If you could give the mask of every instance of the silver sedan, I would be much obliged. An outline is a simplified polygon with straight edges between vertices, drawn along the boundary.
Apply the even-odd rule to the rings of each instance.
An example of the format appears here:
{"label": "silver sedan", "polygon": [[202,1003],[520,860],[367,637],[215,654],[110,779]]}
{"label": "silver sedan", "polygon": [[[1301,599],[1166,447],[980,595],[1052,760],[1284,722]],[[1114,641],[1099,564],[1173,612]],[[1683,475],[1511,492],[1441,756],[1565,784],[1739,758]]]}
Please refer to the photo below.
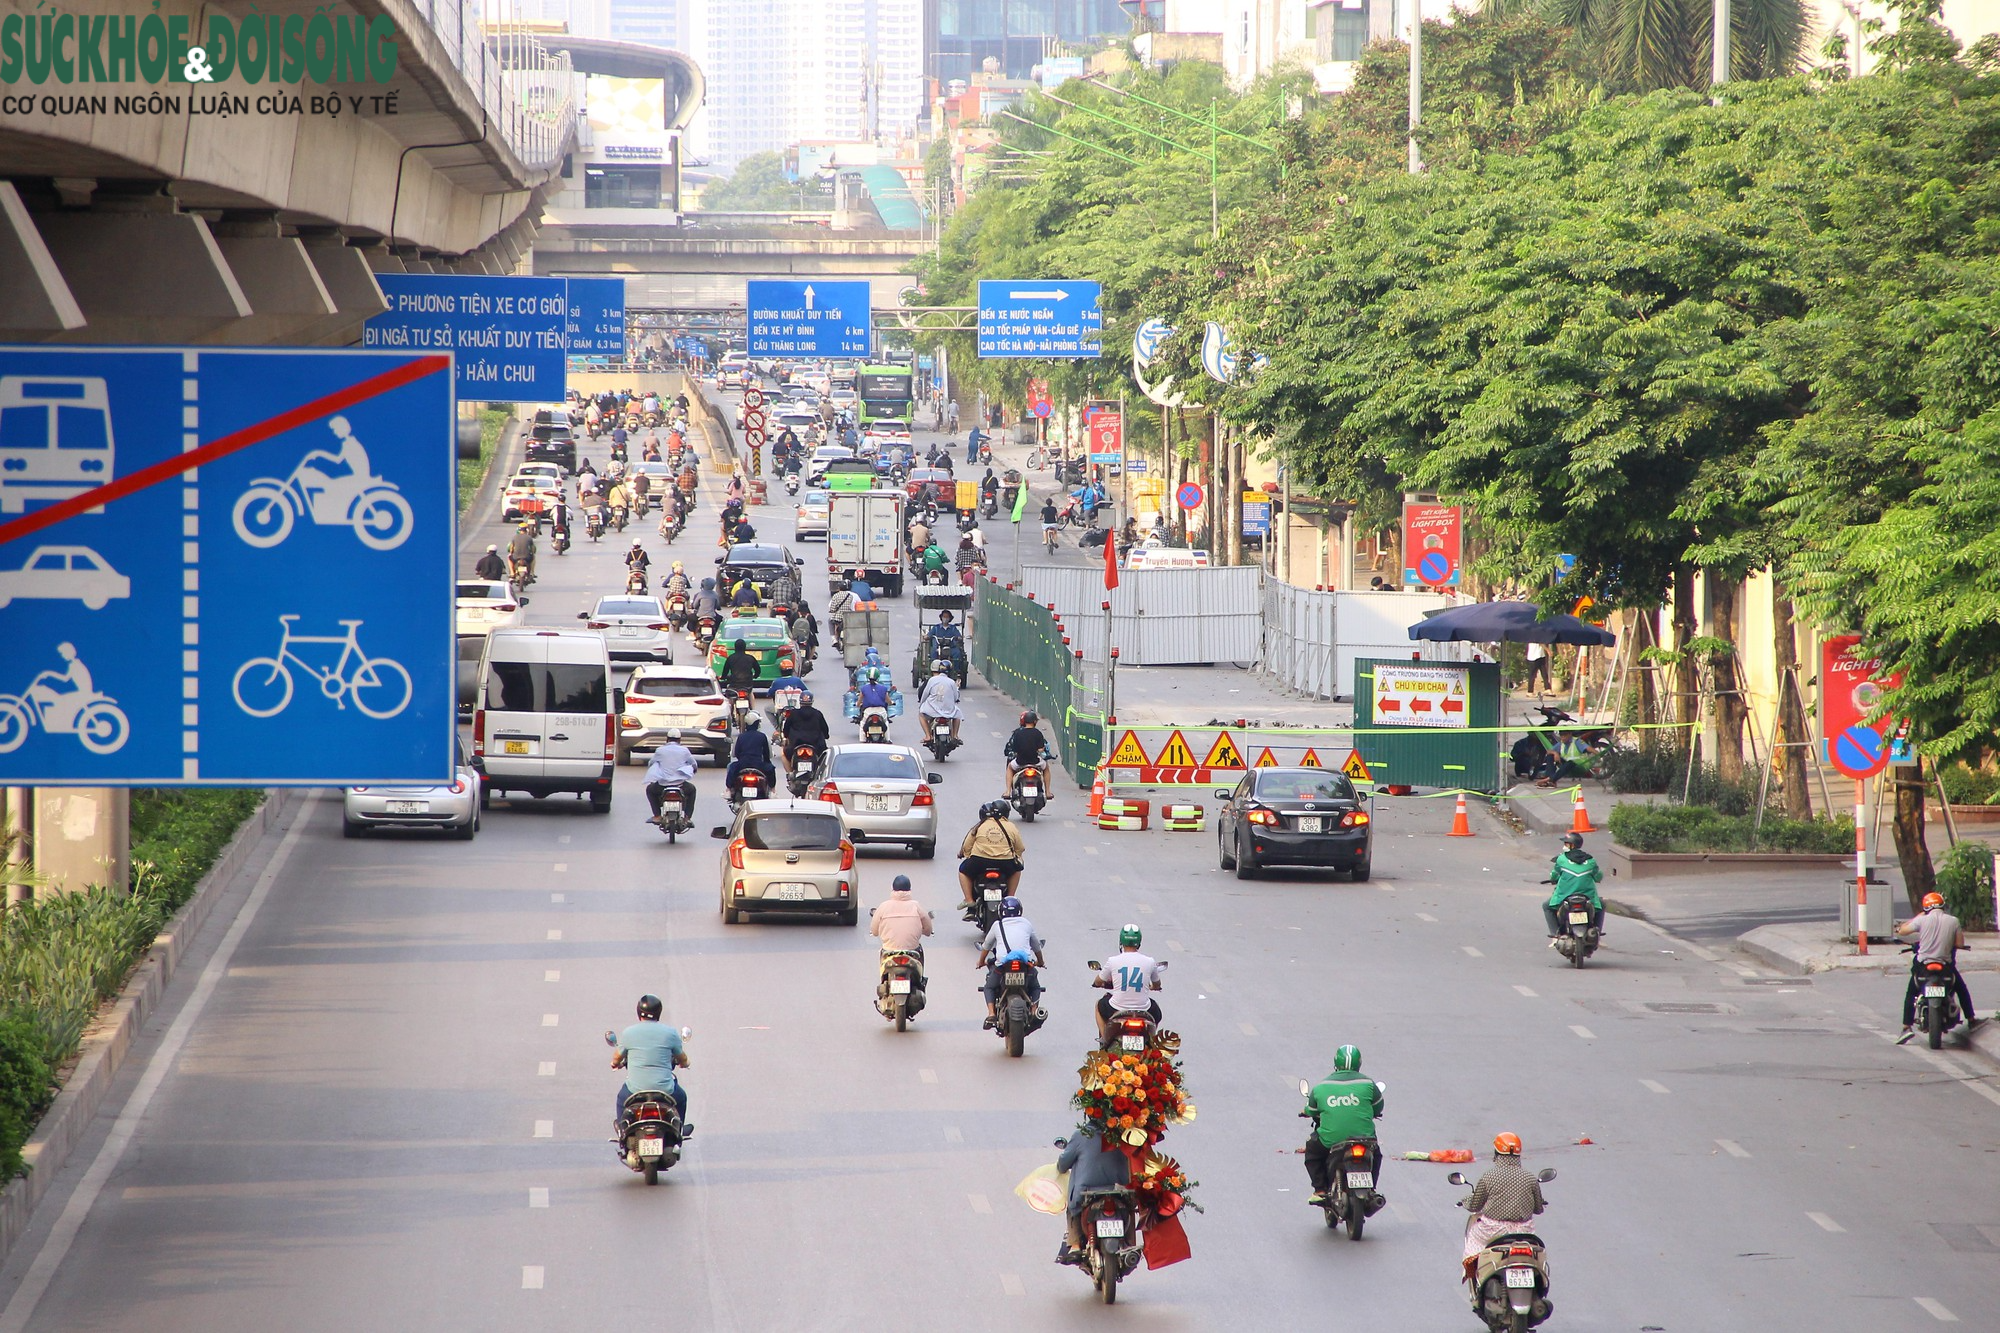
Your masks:
{"label": "silver sedan", "polygon": [[938,834],[938,812],[930,783],[942,780],[939,773],[926,773],[918,753],[910,747],[885,744],[857,743],[829,746],[808,789],[808,797],[840,806],[854,843],[905,843],[923,860],[935,856]]}
{"label": "silver sedan", "polygon": [[660,599],[650,595],[617,595],[600,597],[593,609],[578,613],[578,618],[587,622],[587,628],[602,632],[611,659],[672,663],[672,629]]}
{"label": "silver sedan", "polygon": [[361,836],[374,828],[423,828],[443,830],[462,840],[471,840],[479,830],[479,774],[469,766],[461,744],[457,753],[455,779],[448,784],[436,786],[359,786],[346,789],[343,802],[343,834],[349,838]]}

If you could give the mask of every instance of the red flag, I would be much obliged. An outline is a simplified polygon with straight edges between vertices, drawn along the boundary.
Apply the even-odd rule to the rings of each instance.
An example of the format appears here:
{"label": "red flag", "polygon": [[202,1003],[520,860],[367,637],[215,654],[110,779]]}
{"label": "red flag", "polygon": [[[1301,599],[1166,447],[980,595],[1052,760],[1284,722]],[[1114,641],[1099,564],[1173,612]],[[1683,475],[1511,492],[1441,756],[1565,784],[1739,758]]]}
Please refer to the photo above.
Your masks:
{"label": "red flag", "polygon": [[1159,1220],[1145,1232],[1144,1253],[1148,1269],[1158,1269],[1191,1257],[1191,1249],[1178,1215]]}
{"label": "red flag", "polygon": [[1116,533],[1107,533],[1103,544],[1105,561],[1104,572],[1104,585],[1107,591],[1116,589],[1119,585],[1119,573],[1116,548]]}

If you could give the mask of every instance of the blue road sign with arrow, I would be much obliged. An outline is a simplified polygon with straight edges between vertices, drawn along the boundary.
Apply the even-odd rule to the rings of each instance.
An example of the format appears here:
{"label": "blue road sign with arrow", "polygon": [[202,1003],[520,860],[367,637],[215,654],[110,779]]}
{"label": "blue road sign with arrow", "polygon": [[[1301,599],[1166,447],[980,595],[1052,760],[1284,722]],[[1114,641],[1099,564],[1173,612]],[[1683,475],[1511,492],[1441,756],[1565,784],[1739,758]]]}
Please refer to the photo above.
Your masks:
{"label": "blue road sign with arrow", "polygon": [[1048,280],[981,281],[978,287],[978,355],[982,358],[1084,358],[1101,356],[1101,285],[1093,281]]}
{"label": "blue road sign with arrow", "polygon": [[565,398],[569,303],[566,281],[555,278],[383,273],[376,277],[390,308],[364,324],[363,347],[389,351],[454,353],[458,396],[475,401],[555,402]]}
{"label": "blue road sign with arrow", "polygon": [[454,578],[456,461],[451,357],[346,350],[0,347],[0,643],[0,783],[11,785],[340,785],[450,782],[455,752]]}
{"label": "blue road sign with arrow", "polygon": [[836,281],[815,280],[803,282],[783,281],[753,281],[746,283],[747,351],[751,357],[800,357],[865,358],[871,354],[871,285],[866,281]]}

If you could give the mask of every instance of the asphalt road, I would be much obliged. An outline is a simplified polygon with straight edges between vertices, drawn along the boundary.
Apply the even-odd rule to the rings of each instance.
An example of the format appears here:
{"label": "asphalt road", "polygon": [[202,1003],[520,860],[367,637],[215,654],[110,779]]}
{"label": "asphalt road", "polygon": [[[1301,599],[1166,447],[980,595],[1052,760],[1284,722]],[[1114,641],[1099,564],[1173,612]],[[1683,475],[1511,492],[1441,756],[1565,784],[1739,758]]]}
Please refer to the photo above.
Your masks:
{"label": "asphalt road", "polygon": [[[1389,1163],[1386,1210],[1355,1245],[1306,1210],[1295,1080],[1324,1073],[1338,1043],[1356,1041],[1387,1091],[1386,1149],[1479,1148],[1504,1128],[1524,1137],[1530,1165],[1558,1167],[1544,1228],[1555,1266],[1553,1330],[1728,1330],[2000,1328],[1991,1257],[2000,1240],[1999,1093],[1986,1065],[1889,1044],[1899,984],[1841,991],[1744,972],[1620,919],[1591,967],[1574,972],[1543,946],[1534,855],[1495,836],[1449,840],[1440,802],[1381,802],[1372,885],[1283,873],[1248,883],[1218,873],[1211,837],[1089,830],[1073,792],[1031,829],[1023,898],[1050,945],[1050,1022],[1016,1062],[980,1026],[971,934],[952,914],[951,861],[864,850],[868,900],[906,871],[941,917],[927,1012],[900,1036],[873,1011],[874,951],[863,931],[816,923],[720,924],[716,843],[669,844],[644,823],[640,769],[623,769],[608,818],[571,801],[494,807],[475,843],[339,838],[337,799],[310,804],[217,916],[99,1121],[0,1276],[6,1330],[605,1328],[636,1322],[716,1330],[1226,1328],[1477,1329],[1456,1284],[1461,1215],[1442,1165]],[[1163,1001],[1200,1115],[1164,1143],[1199,1181],[1191,1263],[1133,1276],[1113,1311],[1092,1305],[1085,1278],[1051,1263],[1059,1228],[1011,1194],[1075,1120],[1067,1104],[1091,1032],[1085,958],[1102,956],[1125,920],[1171,965]],[[606,1028],[623,1025],[645,990],[694,1031],[687,1082],[698,1132],[685,1161],[653,1190],[611,1158]],[[996,788],[1012,703],[975,682],[963,749],[946,766],[939,800],[949,841]],[[565,624],[589,594],[618,585],[620,541],[545,563],[532,618]],[[702,770],[702,824],[721,812],[720,773]],[[714,508],[704,505],[682,546],[705,554]]]}

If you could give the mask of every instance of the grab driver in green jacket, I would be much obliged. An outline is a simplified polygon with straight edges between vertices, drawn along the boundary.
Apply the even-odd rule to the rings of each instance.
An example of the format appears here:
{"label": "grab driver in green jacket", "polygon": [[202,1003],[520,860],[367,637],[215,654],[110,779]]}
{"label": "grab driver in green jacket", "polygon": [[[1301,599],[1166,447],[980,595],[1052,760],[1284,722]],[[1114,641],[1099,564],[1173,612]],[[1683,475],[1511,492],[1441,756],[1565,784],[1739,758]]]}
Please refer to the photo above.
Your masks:
{"label": "grab driver in green jacket", "polygon": [[[1326,1201],[1331,1185],[1331,1170],[1359,1166],[1364,1160],[1377,1189],[1367,1214],[1378,1212],[1385,1200],[1379,1192],[1381,1155],[1376,1139],[1375,1121],[1384,1113],[1384,1086],[1361,1074],[1361,1051],[1351,1043],[1337,1049],[1332,1072],[1311,1089],[1306,1107],[1300,1114],[1314,1121],[1314,1129],[1305,1146],[1305,1162],[1313,1191],[1307,1203],[1317,1207]],[[1344,1153],[1336,1160],[1331,1150],[1355,1141],[1366,1143],[1366,1157],[1356,1158]]]}
{"label": "grab driver in green jacket", "polygon": [[1549,881],[1554,887],[1543,909],[1552,946],[1565,932],[1557,911],[1567,898],[1574,895],[1583,895],[1591,905],[1593,927],[1602,931],[1604,906],[1597,888],[1603,877],[1602,869],[1592,856],[1583,850],[1581,834],[1570,832],[1562,840],[1564,850],[1553,859]]}

